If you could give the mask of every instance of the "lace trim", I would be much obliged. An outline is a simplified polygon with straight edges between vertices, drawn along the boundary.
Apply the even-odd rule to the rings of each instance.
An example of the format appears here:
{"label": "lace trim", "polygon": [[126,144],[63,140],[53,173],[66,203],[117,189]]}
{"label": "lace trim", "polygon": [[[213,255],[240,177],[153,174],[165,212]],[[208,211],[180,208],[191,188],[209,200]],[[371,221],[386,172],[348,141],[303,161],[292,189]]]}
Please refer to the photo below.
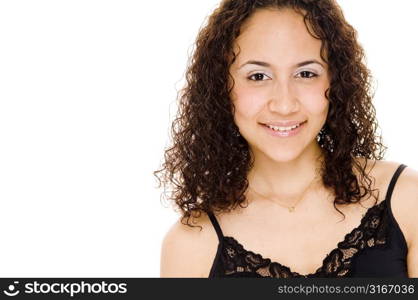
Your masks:
{"label": "lace trim", "polygon": [[359,226],[353,229],[350,233],[346,234],[343,240],[337,244],[337,248],[333,249],[324,259],[321,266],[314,273],[303,275],[293,271],[288,267],[276,262],[272,262],[271,259],[262,257],[261,255],[245,249],[237,240],[229,236],[223,237],[223,249],[220,257],[224,270],[224,276],[233,277],[270,277],[279,278],[302,277],[345,277],[350,275],[351,271],[352,260],[356,257],[358,253],[364,249],[378,246],[385,245],[388,237],[387,233],[388,227],[387,225],[386,200],[368,209],[366,213],[362,218]]}

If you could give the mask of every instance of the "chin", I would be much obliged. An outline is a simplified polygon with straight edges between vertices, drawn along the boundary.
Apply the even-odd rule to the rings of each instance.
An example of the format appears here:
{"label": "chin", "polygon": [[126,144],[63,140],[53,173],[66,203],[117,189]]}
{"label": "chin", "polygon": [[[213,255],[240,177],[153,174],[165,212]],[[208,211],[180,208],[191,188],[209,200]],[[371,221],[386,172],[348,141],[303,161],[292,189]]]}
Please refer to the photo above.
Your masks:
{"label": "chin", "polygon": [[290,162],[296,159],[300,156],[300,151],[294,150],[296,149],[292,149],[287,151],[285,150],[279,150],[273,153],[268,153],[264,152],[264,156],[268,158],[268,159],[278,163],[283,163]]}

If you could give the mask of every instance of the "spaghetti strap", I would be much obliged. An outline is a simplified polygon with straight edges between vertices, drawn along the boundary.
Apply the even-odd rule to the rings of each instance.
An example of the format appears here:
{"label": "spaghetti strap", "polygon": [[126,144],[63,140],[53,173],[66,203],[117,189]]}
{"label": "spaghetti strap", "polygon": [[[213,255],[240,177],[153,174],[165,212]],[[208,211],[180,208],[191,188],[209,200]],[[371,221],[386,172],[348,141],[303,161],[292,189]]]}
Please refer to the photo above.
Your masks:
{"label": "spaghetti strap", "polygon": [[400,174],[407,166],[403,164],[401,164],[397,169],[392,178],[389,185],[386,195],[385,199],[389,207],[390,207],[390,202],[393,190],[397,180]]}
{"label": "spaghetti strap", "polygon": [[212,212],[209,212],[207,213],[214,228],[216,232],[220,243],[222,243],[223,238],[223,234],[219,224],[216,218]]}
{"label": "spaghetti strap", "polygon": [[388,215],[393,225],[394,231],[394,237],[397,237],[399,240],[399,246],[402,251],[407,251],[407,243],[404,235],[396,219],[393,214],[391,204],[391,199],[393,190],[398,178],[400,174],[407,166],[403,164],[401,164],[396,171],[393,176],[389,185],[385,200],[386,202],[387,209]]}

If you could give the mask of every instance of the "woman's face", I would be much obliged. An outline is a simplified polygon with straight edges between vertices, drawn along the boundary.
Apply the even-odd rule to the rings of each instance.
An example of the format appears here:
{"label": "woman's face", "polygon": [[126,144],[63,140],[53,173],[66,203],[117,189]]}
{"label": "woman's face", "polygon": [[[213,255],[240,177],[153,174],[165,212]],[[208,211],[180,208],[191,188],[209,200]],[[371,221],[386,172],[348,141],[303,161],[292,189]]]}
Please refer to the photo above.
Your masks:
{"label": "woman's face", "polygon": [[[234,79],[234,87],[231,93],[231,98],[235,106],[235,113],[234,117],[241,134],[248,142],[256,157],[263,154],[273,160],[283,162],[293,160],[306,151],[313,151],[317,145],[316,137],[326,120],[329,104],[324,94],[329,87],[329,80],[327,64],[320,57],[321,41],[311,36],[306,28],[301,15],[289,9],[280,10],[258,10],[243,24],[240,35],[235,42],[234,51],[238,56],[229,71]],[[289,132],[285,127],[289,126],[288,122],[295,123],[305,122],[298,128]],[[276,126],[273,130],[268,125]]]}

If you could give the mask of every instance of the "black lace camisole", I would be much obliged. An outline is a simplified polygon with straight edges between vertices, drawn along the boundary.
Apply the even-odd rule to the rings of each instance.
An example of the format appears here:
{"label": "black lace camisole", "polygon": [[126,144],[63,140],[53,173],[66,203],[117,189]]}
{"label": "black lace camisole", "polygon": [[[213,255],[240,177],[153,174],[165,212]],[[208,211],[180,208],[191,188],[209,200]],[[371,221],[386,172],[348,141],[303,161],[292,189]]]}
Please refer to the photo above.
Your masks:
{"label": "black lace camisole", "polygon": [[390,202],[394,186],[400,174],[407,165],[401,164],[392,177],[385,199],[378,204],[368,209],[362,218],[360,225],[347,234],[342,241],[338,243],[336,248],[329,253],[324,259],[321,267],[317,269],[315,273],[304,275],[294,272],[288,267],[244,248],[237,240],[230,236],[224,236],[218,223],[213,213],[207,213],[218,235],[219,243],[210,273],[208,278],[219,277],[268,277],[279,278],[302,277],[408,277],[406,264],[407,246],[404,236],[392,213]]}

